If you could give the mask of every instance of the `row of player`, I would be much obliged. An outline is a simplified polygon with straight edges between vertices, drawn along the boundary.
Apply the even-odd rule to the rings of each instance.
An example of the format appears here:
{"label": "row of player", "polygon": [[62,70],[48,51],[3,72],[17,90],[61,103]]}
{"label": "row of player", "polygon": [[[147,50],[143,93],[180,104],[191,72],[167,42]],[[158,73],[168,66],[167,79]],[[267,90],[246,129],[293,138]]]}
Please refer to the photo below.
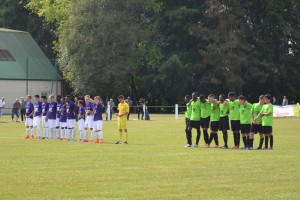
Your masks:
{"label": "row of player", "polygon": [[[229,120],[230,120],[231,129],[233,133],[234,143],[233,149],[240,149],[240,131],[244,145],[243,149],[253,149],[254,134],[259,133],[260,137],[259,147],[256,149],[273,150],[273,136],[272,132],[273,120],[273,106],[271,103],[271,94],[260,95],[258,103],[251,104],[241,95],[236,99],[235,93],[231,92],[228,95],[228,99],[226,99],[225,95],[220,95],[218,101],[214,95],[209,95],[207,100],[203,94],[199,96],[197,92],[194,92],[191,99],[189,95],[185,95],[185,99],[187,110],[185,114],[186,118],[186,130],[185,128],[187,143],[186,147],[192,147],[192,128],[196,129],[197,133],[196,141],[194,147],[198,147],[201,133],[200,130],[200,126],[203,130],[205,146],[204,147],[209,148],[213,140],[215,141],[215,148],[219,148],[218,131],[222,131],[223,134],[224,146],[221,148],[228,149],[228,140]],[[208,131],[209,126],[211,132],[209,137]],[[265,146],[263,149],[262,147],[265,140]],[[270,140],[270,148],[267,147]]]}
{"label": "row of player", "polygon": [[[46,96],[41,96],[41,102],[39,95],[34,95],[34,105],[31,101],[32,98],[29,94],[27,97],[25,117],[26,134],[25,139],[57,139],[62,140],[75,141],[76,136],[75,121],[75,108],[78,107],[78,129],[80,133],[80,137],[79,141],[88,142],[103,143],[103,137],[102,124],[103,126],[102,112],[103,106],[101,102],[101,98],[97,96],[91,99],[89,95],[85,95],[85,102],[80,100],[77,105],[71,101],[70,95],[68,95],[63,99],[61,95],[57,95],[56,100],[55,100],[53,95],[49,95],[49,102]],[[129,112],[129,105],[124,101],[124,97],[122,94],[119,98],[118,113],[115,114],[118,116],[119,139],[115,144],[122,144],[124,130],[126,137],[124,144],[128,144],[127,116]],[[40,124],[42,122],[44,137],[41,136]],[[33,136],[36,128],[37,137]],[[94,132],[96,136],[96,140],[94,142]],[[90,138],[88,137],[90,131]]]}

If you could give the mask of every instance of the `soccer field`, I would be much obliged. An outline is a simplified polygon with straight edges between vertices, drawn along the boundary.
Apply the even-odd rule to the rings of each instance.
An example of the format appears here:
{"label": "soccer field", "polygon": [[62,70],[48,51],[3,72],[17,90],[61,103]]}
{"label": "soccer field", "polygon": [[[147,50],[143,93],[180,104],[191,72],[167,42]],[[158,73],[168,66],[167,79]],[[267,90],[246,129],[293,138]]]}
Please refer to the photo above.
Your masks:
{"label": "soccer field", "polygon": [[[133,120],[128,122],[129,134],[129,145],[115,145],[114,143],[117,139],[117,123],[115,119],[110,122],[104,122],[104,137],[105,143],[100,144],[60,141],[28,140],[23,139],[25,132],[24,123],[11,123],[9,115],[2,117],[0,124],[0,199],[211,199],[215,200],[220,199],[300,199],[300,122],[300,118],[280,119],[274,119],[274,151],[245,150],[190,148],[183,148],[186,142],[184,130],[185,126],[183,115],[179,115],[179,120],[175,120],[173,115],[152,115],[152,121],[139,121]],[[230,131],[229,146],[233,144],[232,134]],[[220,144],[223,145],[222,134],[219,133]],[[256,136],[254,147],[258,146],[258,136]],[[203,147],[203,133],[199,144]],[[195,135],[193,130],[193,141],[195,141]]]}

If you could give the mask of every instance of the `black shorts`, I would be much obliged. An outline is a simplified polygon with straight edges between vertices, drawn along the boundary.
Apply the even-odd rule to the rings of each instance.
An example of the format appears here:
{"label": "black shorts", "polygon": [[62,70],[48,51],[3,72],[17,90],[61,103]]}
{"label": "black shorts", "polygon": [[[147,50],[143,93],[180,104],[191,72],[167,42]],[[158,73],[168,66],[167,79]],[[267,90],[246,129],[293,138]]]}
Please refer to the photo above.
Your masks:
{"label": "black shorts", "polygon": [[210,118],[211,117],[206,117],[208,118],[201,118],[200,120],[200,124],[202,128],[207,128],[208,129],[209,128]]}
{"label": "black shorts", "polygon": [[189,123],[190,128],[200,129],[200,121],[196,121],[190,120],[190,125]]}
{"label": "black shorts", "polygon": [[256,133],[260,133],[261,135],[262,131],[262,125],[260,124],[252,124],[251,129],[251,133],[258,134]]}
{"label": "black shorts", "polygon": [[272,134],[272,126],[262,126],[262,133],[265,134]]}
{"label": "black shorts", "polygon": [[251,129],[251,124],[241,124],[241,133],[245,134],[249,134]]}
{"label": "black shorts", "polygon": [[219,128],[219,121],[211,121],[210,123],[210,127],[211,131],[217,132]]}
{"label": "black shorts", "polygon": [[234,131],[240,131],[241,129],[240,124],[240,120],[231,120],[231,130]]}
{"label": "black shorts", "polygon": [[225,131],[230,130],[229,123],[229,117],[227,116],[223,116],[225,117],[220,117],[219,124],[219,130],[221,131]]}

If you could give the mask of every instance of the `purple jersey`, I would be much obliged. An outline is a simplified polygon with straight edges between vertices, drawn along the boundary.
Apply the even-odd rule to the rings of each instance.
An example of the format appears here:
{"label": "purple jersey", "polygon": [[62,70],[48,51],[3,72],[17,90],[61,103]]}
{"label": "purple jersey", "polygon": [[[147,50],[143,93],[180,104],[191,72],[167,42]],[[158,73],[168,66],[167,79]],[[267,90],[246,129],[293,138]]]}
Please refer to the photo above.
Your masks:
{"label": "purple jersey", "polygon": [[59,119],[61,114],[60,110],[62,105],[60,101],[58,101],[57,104],[57,110],[56,115],[57,113],[57,118]]}
{"label": "purple jersey", "polygon": [[78,119],[84,119],[85,112],[85,108],[83,107],[79,107],[78,112]]}
{"label": "purple jersey", "polygon": [[66,107],[67,119],[75,119],[75,116],[74,111],[76,106],[74,102],[67,102]]}
{"label": "purple jersey", "polygon": [[57,103],[55,102],[51,102],[53,103],[49,103],[48,118],[51,119],[56,119],[57,107]]}
{"label": "purple jersey", "polygon": [[95,103],[94,112],[94,121],[97,121],[102,120],[102,113],[103,105],[100,103],[99,102],[97,106]]}
{"label": "purple jersey", "polygon": [[40,102],[35,103],[34,106],[34,117],[39,116],[42,114],[42,102],[38,101]]}
{"label": "purple jersey", "polygon": [[86,102],[85,109],[87,111],[93,111],[94,107],[94,104],[91,102],[87,103]]}
{"label": "purple jersey", "polygon": [[[31,102],[27,102],[26,105],[26,111],[25,115],[28,116],[32,113],[33,110],[34,112],[34,107],[32,103]],[[33,115],[31,115],[30,117],[32,120],[33,116]]]}
{"label": "purple jersey", "polygon": [[62,122],[66,122],[67,121],[66,108],[66,104],[63,105],[62,103],[60,110],[61,114],[60,112],[60,116],[59,121]]}
{"label": "purple jersey", "polygon": [[49,103],[47,102],[42,102],[42,116],[46,116],[49,109]]}

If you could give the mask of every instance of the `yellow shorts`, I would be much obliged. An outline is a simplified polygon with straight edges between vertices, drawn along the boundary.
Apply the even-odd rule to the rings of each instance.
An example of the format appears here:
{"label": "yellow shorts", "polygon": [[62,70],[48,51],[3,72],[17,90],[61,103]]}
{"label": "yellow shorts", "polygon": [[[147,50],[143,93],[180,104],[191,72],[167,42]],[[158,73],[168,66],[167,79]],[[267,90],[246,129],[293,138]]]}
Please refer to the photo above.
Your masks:
{"label": "yellow shorts", "polygon": [[118,128],[121,129],[127,129],[127,117],[119,117],[118,120]]}

